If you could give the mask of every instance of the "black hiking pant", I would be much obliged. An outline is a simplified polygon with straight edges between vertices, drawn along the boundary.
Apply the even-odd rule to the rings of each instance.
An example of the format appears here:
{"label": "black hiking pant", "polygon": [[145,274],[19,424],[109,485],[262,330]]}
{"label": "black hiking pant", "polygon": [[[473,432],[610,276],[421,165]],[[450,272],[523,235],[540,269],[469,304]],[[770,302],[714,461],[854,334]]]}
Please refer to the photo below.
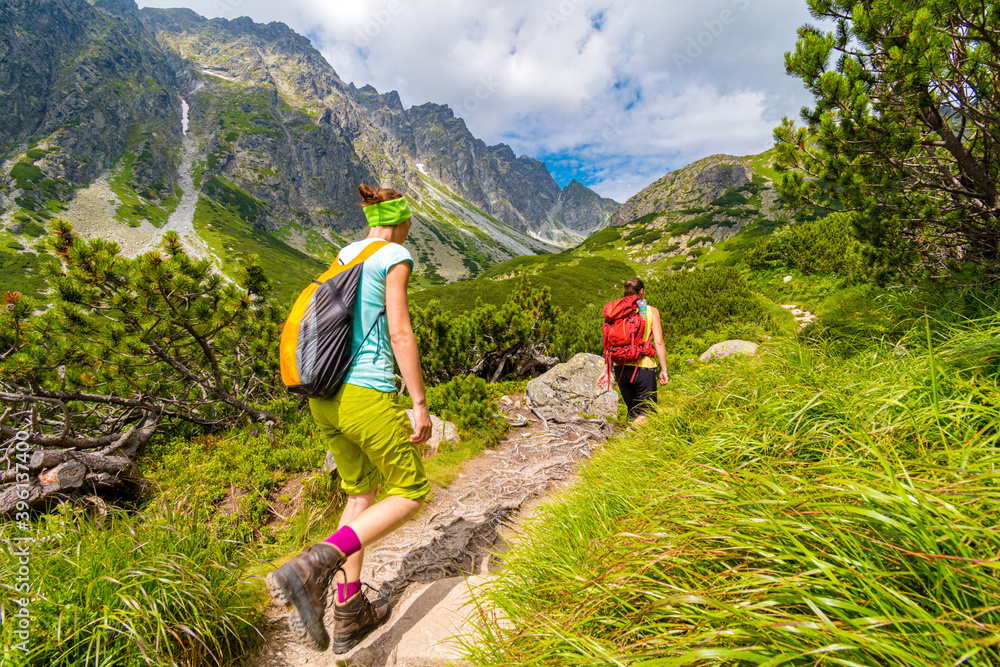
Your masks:
{"label": "black hiking pant", "polygon": [[634,366],[616,365],[613,368],[613,373],[628,411],[628,420],[632,421],[641,415],[649,413],[657,400],[657,369],[639,368]]}

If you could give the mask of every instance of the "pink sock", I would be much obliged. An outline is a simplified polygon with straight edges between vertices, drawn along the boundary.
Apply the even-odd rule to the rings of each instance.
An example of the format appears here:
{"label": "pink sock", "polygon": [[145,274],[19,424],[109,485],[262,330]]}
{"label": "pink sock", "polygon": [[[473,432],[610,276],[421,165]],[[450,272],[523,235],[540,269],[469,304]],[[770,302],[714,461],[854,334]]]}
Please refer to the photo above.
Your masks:
{"label": "pink sock", "polygon": [[347,558],[361,550],[361,544],[359,539],[355,532],[348,526],[344,526],[324,541],[338,548]]}
{"label": "pink sock", "polygon": [[338,596],[338,603],[343,604],[361,589],[361,584],[360,580],[355,582],[349,582],[345,584],[337,583]]}

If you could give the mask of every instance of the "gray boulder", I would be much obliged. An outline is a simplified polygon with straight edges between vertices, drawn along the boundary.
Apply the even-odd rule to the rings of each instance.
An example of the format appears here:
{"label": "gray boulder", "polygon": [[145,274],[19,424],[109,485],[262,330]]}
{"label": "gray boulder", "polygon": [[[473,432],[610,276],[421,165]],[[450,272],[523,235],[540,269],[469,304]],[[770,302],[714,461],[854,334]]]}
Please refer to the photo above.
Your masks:
{"label": "gray boulder", "polygon": [[606,418],[613,418],[617,416],[618,396],[616,392],[602,390],[598,383],[605,367],[602,357],[595,355],[582,353],[575,356],[567,363],[559,364],[544,374],[530,381],[527,386],[527,395],[533,408],[546,419],[570,419],[579,413]]}
{"label": "gray boulder", "polygon": [[[430,439],[421,445],[423,449],[423,458],[427,458],[437,453],[442,442],[455,443],[459,441],[460,437],[456,425],[451,422],[447,422],[434,415],[430,415],[432,426],[432,435]],[[413,410],[406,410],[411,426],[414,426]]]}
{"label": "gray boulder", "polygon": [[741,340],[731,340],[713,345],[704,353],[700,357],[700,362],[707,362],[717,358],[733,356],[755,356],[758,352],[759,345],[752,342]]}

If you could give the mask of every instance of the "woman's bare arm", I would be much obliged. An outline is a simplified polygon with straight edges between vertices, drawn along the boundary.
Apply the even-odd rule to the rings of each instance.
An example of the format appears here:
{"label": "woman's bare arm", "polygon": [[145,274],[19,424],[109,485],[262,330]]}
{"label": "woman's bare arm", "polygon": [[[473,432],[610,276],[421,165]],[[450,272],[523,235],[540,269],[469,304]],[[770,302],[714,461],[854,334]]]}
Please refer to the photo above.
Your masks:
{"label": "woman's bare arm", "polygon": [[402,376],[413,402],[414,431],[411,442],[419,444],[429,439],[432,431],[430,418],[426,403],[426,393],[420,365],[418,348],[412,327],[408,307],[407,288],[410,275],[410,265],[404,261],[390,268],[386,281],[386,297],[387,317],[392,348]]}
{"label": "woman's bare arm", "polygon": [[658,357],[660,368],[659,380],[661,384],[667,384],[669,377],[667,370],[665,351],[659,310],[649,305],[650,317],[650,323],[653,329],[654,346]]}

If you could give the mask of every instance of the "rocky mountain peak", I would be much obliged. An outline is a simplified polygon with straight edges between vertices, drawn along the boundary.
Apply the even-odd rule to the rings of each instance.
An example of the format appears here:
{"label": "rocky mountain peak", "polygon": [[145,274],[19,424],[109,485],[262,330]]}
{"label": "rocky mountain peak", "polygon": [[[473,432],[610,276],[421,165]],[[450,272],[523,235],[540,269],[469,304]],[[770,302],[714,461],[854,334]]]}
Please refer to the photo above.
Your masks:
{"label": "rocky mountain peak", "polygon": [[676,210],[705,208],[731,188],[735,189],[748,185],[753,177],[753,170],[742,158],[721,154],[707,157],[683,168],[669,173],[646,188],[623,205],[611,219],[611,224],[616,226],[647,215],[665,213]]}
{"label": "rocky mountain peak", "polygon": [[612,218],[612,225],[621,226],[625,246],[629,248],[629,259],[648,264],[667,261],[673,271],[691,268],[701,255],[711,253],[718,246],[726,243],[751,226],[770,229],[787,219],[788,213],[782,209],[770,178],[756,171],[770,169],[769,156],[765,154],[760,156],[741,157],[714,155],[667,174],[621,206]]}
{"label": "rocky mountain peak", "polygon": [[351,89],[370,111],[377,111],[384,108],[394,112],[402,112],[404,109],[401,100],[397,91],[389,91],[382,94],[372,85],[368,84],[359,89],[355,88],[351,83]]}

